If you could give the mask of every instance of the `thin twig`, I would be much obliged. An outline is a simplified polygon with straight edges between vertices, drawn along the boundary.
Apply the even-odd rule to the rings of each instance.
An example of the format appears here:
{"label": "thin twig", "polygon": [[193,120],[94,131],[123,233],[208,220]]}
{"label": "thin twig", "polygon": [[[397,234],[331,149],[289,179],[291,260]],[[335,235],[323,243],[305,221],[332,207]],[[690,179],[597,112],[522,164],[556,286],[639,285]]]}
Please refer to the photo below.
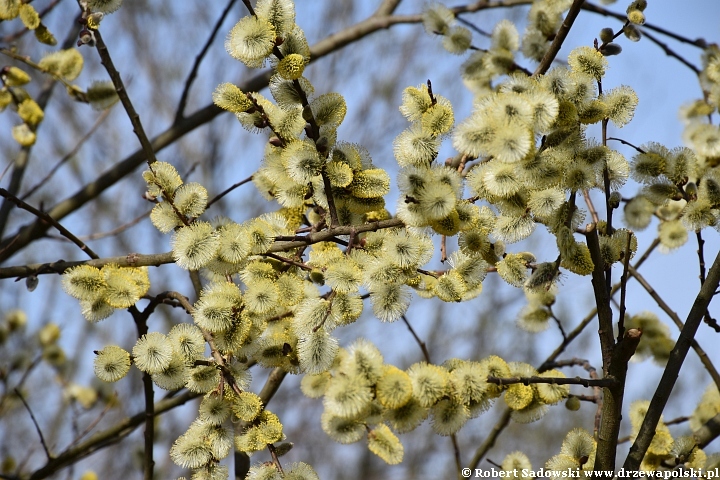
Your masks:
{"label": "thin twig", "polygon": [[574,0],[553,41],[535,71],[533,75],[537,76],[545,74],[552,64],[555,59],[577,16],[585,0]]}
{"label": "thin twig", "polygon": [[646,153],[646,151],[641,148],[636,146],[633,144],[625,140],[615,137],[608,137],[607,140],[610,141],[610,140],[617,141],[623,144],[631,147],[640,153]]}
{"label": "thin twig", "polygon": [[[31,474],[28,480],[38,480],[50,477],[61,469],[77,462],[104,448],[119,442],[133,432],[137,427],[145,422],[146,418],[144,410],[131,417],[125,418],[113,426],[103,431],[97,433],[84,442],[64,451],[50,460],[42,467]],[[189,401],[203,394],[186,391],[174,398],[164,399],[156,403],[153,409],[155,417],[184,404]]]}
{"label": "thin twig", "polygon": [[136,111],[128,95],[119,72],[114,65],[108,49],[98,29],[94,33],[96,41],[96,47],[102,63],[109,75],[115,88],[121,102],[126,111],[146,158],[146,162],[151,165],[157,161],[153,147],[146,134],[138,113]]}
{"label": "thin twig", "polygon": [[216,36],[221,26],[236,0],[230,0],[218,19],[205,44],[197,56],[185,82],[184,86],[176,112],[174,123],[177,123],[184,118],[184,113],[190,88],[196,76],[200,65]]}
{"label": "thin twig", "polygon": [[109,231],[103,232],[99,232],[84,236],[80,237],[81,239],[86,240],[96,240],[108,237],[117,235],[130,228],[136,225],[146,218],[150,215],[152,210],[151,210],[144,213],[130,221],[113,229]]}
{"label": "thin twig", "polygon": [[697,75],[701,74],[700,73],[700,69],[683,57],[670,48],[668,45],[658,39],[653,35],[646,31],[643,31],[643,35],[651,41],[660,47],[665,53],[665,54],[678,60],[690,69]]}
{"label": "thin twig", "polygon": [[46,213],[39,210],[13,195],[4,188],[0,188],[0,195],[21,208],[29,212],[53,226],[66,238],[76,245],[92,259],[98,259],[99,257],[94,251],[58,222]]}
{"label": "thin twig", "polygon": [[37,432],[46,455],[47,459],[51,461],[52,457],[41,430],[33,413],[30,407],[19,389],[15,387],[14,391],[25,407],[29,414],[31,418],[33,424]]}
{"label": "thin twig", "polygon": [[235,189],[243,185],[252,181],[254,176],[251,176],[234,184],[216,196],[208,202],[206,208],[208,208],[215,203],[221,199],[226,195]]}
{"label": "thin twig", "polygon": [[69,446],[75,445],[84,437],[92,431],[112,408],[116,405],[115,401],[117,396],[117,392],[114,392],[112,398],[107,402],[105,407],[95,419],[81,432],[72,441]]}
{"label": "thin twig", "polygon": [[[172,251],[158,254],[142,254],[132,253],[125,256],[93,259],[88,261],[74,261],[70,262],[62,261],[0,268],[0,278],[24,278],[30,275],[51,274],[63,273],[68,268],[81,265],[90,265],[99,268],[110,263],[114,263],[120,266],[138,267],[143,266],[157,266],[175,262]],[[333,241],[346,245],[348,244],[333,237],[347,235],[353,231],[360,233],[404,226],[403,222],[399,219],[389,219],[360,225],[342,226],[319,232],[313,232],[303,236],[295,236],[296,240],[275,242],[265,253],[281,252],[326,241]]]}
{"label": "thin twig", "polygon": [[427,363],[431,363],[430,356],[426,346],[425,342],[420,339],[409,322],[405,314],[400,317],[406,325],[416,342],[419,346]]}

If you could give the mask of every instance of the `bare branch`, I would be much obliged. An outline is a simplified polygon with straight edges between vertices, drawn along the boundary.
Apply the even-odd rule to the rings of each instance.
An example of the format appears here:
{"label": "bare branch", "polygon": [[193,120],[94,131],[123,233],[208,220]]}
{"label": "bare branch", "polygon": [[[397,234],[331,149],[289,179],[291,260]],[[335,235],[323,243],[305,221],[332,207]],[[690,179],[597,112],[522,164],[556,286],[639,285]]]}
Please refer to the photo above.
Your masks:
{"label": "bare branch", "polygon": [[99,258],[98,255],[83,242],[49,215],[33,207],[15,196],[3,188],[0,188],[0,196],[4,197],[7,201],[11,202],[53,226],[66,238],[76,245],[91,258],[95,259]]}
{"label": "bare branch", "polygon": [[101,62],[107,71],[118,94],[120,101],[125,109],[133,127],[133,130],[138,138],[145,156],[146,162],[150,165],[156,162],[156,158],[154,149],[146,134],[138,113],[136,111],[128,95],[119,72],[114,65],[108,49],[98,29],[94,33],[96,41],[96,48],[101,59]]}
{"label": "bare branch", "polygon": [[196,57],[185,83],[175,115],[175,123],[177,123],[183,118],[189,92],[198,70],[201,63],[207,53],[219,30],[236,0],[229,0],[225,8],[222,12],[203,47]]}
{"label": "bare branch", "polygon": [[709,271],[708,276],[696,298],[686,320],[683,328],[668,361],[637,436],[624,463],[624,469],[633,471],[638,469],[654,435],[657,424],[668,400],[678,376],[680,370],[697,330],[720,282],[720,254],[719,252]]}

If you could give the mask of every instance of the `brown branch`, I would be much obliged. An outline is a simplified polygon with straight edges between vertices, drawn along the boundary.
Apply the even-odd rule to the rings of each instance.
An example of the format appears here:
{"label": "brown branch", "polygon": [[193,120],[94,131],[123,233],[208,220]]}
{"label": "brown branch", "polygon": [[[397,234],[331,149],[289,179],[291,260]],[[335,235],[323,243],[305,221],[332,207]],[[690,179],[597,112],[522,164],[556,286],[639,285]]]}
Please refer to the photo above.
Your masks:
{"label": "brown branch", "polygon": [[[144,450],[143,457],[143,476],[144,480],[153,480],[154,463],[153,456],[155,431],[154,414],[154,390],[151,375],[144,371],[142,377],[145,408]],[[136,325],[138,337],[139,339],[148,333],[148,328],[147,321],[149,314],[144,314],[138,311],[137,307],[133,306],[128,309],[131,314]]]}
{"label": "brown branch", "polygon": [[156,160],[155,152],[152,145],[147,136],[140,120],[139,114],[135,110],[129,97],[120,75],[113,62],[106,45],[98,29],[94,33],[96,41],[96,48],[101,59],[101,64],[104,66],[110,77],[122,104],[125,109],[128,116],[133,127],[134,132],[138,138],[145,156],[146,162],[151,166]]}
{"label": "brown branch", "polygon": [[21,266],[17,266],[0,268],[0,279],[5,278],[24,278],[31,275],[52,274],[61,274],[69,268],[81,265],[88,265],[100,268],[109,264],[115,264],[121,267],[158,266],[164,264],[174,263],[172,252],[165,252],[165,253],[141,255],[143,254],[132,253],[124,256],[100,258],[87,261],[65,261],[61,260],[56,262],[32,264]]}
{"label": "brown branch", "polygon": [[175,117],[175,123],[178,123],[183,118],[189,92],[198,70],[201,63],[208,51],[218,32],[235,1],[236,0],[230,0],[218,19],[206,42],[201,50],[196,57],[186,80],[184,86],[176,112]]}
{"label": "brown branch", "polygon": [[673,389],[681,368],[696,332],[720,282],[720,253],[718,253],[709,272],[706,280],[696,298],[686,320],[675,346],[671,352],[665,369],[656,390],[637,436],[624,463],[623,469],[634,471],[638,469],[654,435],[657,424]]}
{"label": "brown branch", "polygon": [[249,177],[244,179],[232,185],[209,201],[208,202],[206,208],[208,208],[215,203],[221,199],[235,189],[243,185],[252,181],[254,176]]}
{"label": "brown branch", "polygon": [[609,137],[607,138],[608,142],[610,140],[617,141],[623,144],[631,147],[640,153],[647,153],[642,148],[638,147],[631,143],[627,141],[620,138],[614,137]]}
{"label": "brown branch", "polygon": [[405,314],[400,317],[406,325],[416,342],[419,346],[423,354],[424,358],[427,363],[431,363],[429,352],[426,346],[425,342],[420,339],[409,322]]}
{"label": "brown branch", "polygon": [[[42,467],[31,474],[28,480],[37,480],[50,477],[63,468],[69,466],[101,449],[117,443],[130,434],[139,426],[145,422],[146,417],[145,410],[117,423],[112,427],[97,433],[84,442],[66,450],[49,461]],[[162,414],[202,395],[202,394],[187,391],[175,397],[161,400],[155,404],[153,409],[155,417]]]}
{"label": "brown branch", "polygon": [[[112,263],[122,267],[157,266],[164,264],[174,263],[173,252],[167,252],[156,254],[142,254],[132,253],[125,256],[93,259],[88,261],[60,261],[49,263],[33,264],[0,268],[0,278],[24,278],[31,275],[50,274],[59,274],[72,267],[82,265],[88,265],[100,268],[105,265]],[[334,241],[335,236],[349,235],[353,231],[359,233],[403,226],[403,222],[398,219],[389,219],[360,225],[341,226],[325,231],[310,233],[304,236],[295,236],[296,240],[275,242],[265,253],[281,252],[326,241]]]}
{"label": "brown branch", "polygon": [[62,235],[77,246],[91,258],[95,259],[99,258],[98,255],[83,242],[48,214],[39,210],[18,198],[5,189],[0,187],[0,196],[4,197],[7,201],[12,202],[20,208],[29,212],[56,228]]}
{"label": "brown branch", "polygon": [[626,310],[626,299],[627,281],[630,267],[629,262],[631,254],[631,242],[633,234],[628,231],[627,234],[627,240],[625,252],[624,251],[623,272],[621,278],[621,297],[619,310],[618,327],[618,334],[617,341],[620,342],[624,335],[625,330],[624,325]]}
{"label": "brown branch", "polygon": [[592,284],[597,308],[599,324],[599,329],[598,333],[600,338],[603,364],[603,372],[606,377],[614,346],[612,316],[612,311],[610,307],[610,294],[609,290],[606,286],[605,280],[604,261],[601,255],[598,235],[596,225],[588,225],[586,237],[588,249],[589,249],[594,266],[592,274]]}
{"label": "brown branch", "polygon": [[[703,49],[707,47],[707,42],[700,38],[693,40],[655,25],[646,22],[643,26],[643,30],[649,29],[670,37],[680,42],[695,46]],[[613,12],[597,5],[587,2],[583,5],[583,9],[598,14],[615,18],[622,22],[627,21],[627,14]]]}
{"label": "brown branch", "polygon": [[640,341],[643,332],[637,329],[628,329],[621,341],[614,345],[610,362],[608,368],[607,377],[614,379],[616,384],[603,388],[600,424],[598,431],[596,457],[594,467],[595,471],[615,470],[617,447],[622,416],[622,408],[628,364]]}
{"label": "brown branch", "polygon": [[566,377],[507,377],[503,378],[492,376],[487,376],[487,382],[499,385],[521,384],[525,385],[534,384],[546,384],[569,385],[581,385],[585,387],[608,387],[617,385],[617,380],[611,378],[593,379],[588,379],[577,377],[572,378]]}
{"label": "brown branch", "polygon": [[561,47],[581,9],[585,0],[574,0],[553,41],[533,74],[535,76],[537,76],[545,74],[552,64],[560,50]]}
{"label": "brown branch", "polygon": [[[671,309],[670,307],[644,277],[634,268],[630,267],[630,273],[654,300],[658,305],[673,321],[680,331],[684,329],[684,324],[676,312]],[[697,355],[720,392],[720,375],[707,354],[693,337],[690,344]]]}

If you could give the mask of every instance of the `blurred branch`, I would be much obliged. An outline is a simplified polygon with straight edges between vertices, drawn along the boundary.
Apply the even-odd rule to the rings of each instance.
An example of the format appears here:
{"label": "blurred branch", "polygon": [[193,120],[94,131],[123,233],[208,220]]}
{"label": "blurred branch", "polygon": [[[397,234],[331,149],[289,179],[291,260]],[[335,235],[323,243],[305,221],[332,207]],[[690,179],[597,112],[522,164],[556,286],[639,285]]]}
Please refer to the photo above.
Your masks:
{"label": "blurred branch", "polygon": [[430,356],[426,346],[425,342],[420,339],[409,322],[405,314],[400,317],[406,325],[412,335],[419,346],[427,363],[431,363]]}
{"label": "blurred branch", "polygon": [[[474,470],[485,455],[494,445],[498,437],[509,423],[512,411],[509,407],[506,407],[498,420],[491,430],[484,442],[479,446],[467,467]],[[460,476],[458,477],[462,479],[464,477]]]}
{"label": "blurred branch", "polygon": [[95,240],[117,235],[130,228],[134,226],[150,215],[151,210],[140,215],[134,219],[109,231],[105,232],[99,232],[80,237],[81,238],[87,240]]}
{"label": "blurred branch", "polygon": [[[59,470],[75,463],[81,459],[89,456],[95,452],[109,446],[117,443],[134,431],[137,427],[145,422],[147,414],[143,411],[133,416],[125,419],[112,427],[96,434],[84,442],[66,450],[49,461],[45,465],[31,474],[28,480],[38,480],[52,476]],[[202,395],[202,394],[187,391],[175,397],[161,400],[154,405],[154,416],[160,415]]]}
{"label": "blurred branch", "polygon": [[[23,179],[30,157],[32,146],[27,147],[22,147],[13,163],[13,169],[8,189],[11,194],[17,196],[20,191]],[[45,110],[56,84],[55,78],[50,78],[45,83],[41,91],[37,97],[36,101],[41,110]],[[0,207],[0,236],[2,236],[6,228],[12,204],[5,200]],[[72,47],[80,30],[80,26],[75,20],[70,28],[69,32],[64,40],[61,48],[66,49]],[[0,259],[3,259],[3,249],[6,245],[0,241]]]}
{"label": "blurred branch", "polygon": [[46,213],[41,211],[21,200],[3,188],[0,188],[0,196],[4,197],[7,201],[12,202],[20,208],[26,210],[45,222],[53,226],[65,237],[77,246],[89,256],[90,258],[95,259],[99,258],[98,255],[83,242],[49,215]]}
{"label": "blurred branch", "polygon": [[682,365],[706,310],[720,282],[720,251],[710,268],[706,281],[701,288],[694,302],[674,348],[671,353],[665,369],[650,404],[635,441],[632,446],[623,466],[625,470],[637,470],[653,438],[657,424],[670,396]]}
{"label": "blurred branch", "polygon": [[28,412],[31,418],[33,424],[37,432],[44,451],[48,460],[52,459],[52,455],[50,453],[43,434],[31,409],[21,392],[17,387],[14,391],[18,397],[21,401]]}
{"label": "blurred branch", "polygon": [[189,92],[200,65],[216,36],[235,1],[236,0],[230,0],[218,19],[205,44],[197,56],[186,80],[176,112],[174,123],[178,123],[183,118]]}
{"label": "blurred branch", "polygon": [[[13,33],[0,38],[0,43],[12,43],[20,38],[25,34],[31,30],[25,27]],[[59,4],[61,0],[54,0],[47,5],[44,9],[38,12],[38,17],[42,19],[49,13]]]}
{"label": "blurred branch", "polygon": [[692,434],[699,448],[705,448],[711,441],[720,436],[720,414],[717,414],[706,422],[696,431]]}

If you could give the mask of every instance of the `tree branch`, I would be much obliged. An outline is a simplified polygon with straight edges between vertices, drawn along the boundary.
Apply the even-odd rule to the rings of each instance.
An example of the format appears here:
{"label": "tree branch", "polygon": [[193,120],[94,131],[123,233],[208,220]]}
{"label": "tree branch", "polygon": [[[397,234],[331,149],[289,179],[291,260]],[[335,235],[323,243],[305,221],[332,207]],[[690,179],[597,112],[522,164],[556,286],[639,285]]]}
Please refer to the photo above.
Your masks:
{"label": "tree branch", "polygon": [[569,385],[581,385],[585,387],[608,387],[617,385],[617,380],[611,378],[593,379],[588,379],[577,377],[573,378],[561,377],[511,377],[501,378],[493,376],[487,376],[487,382],[499,385],[521,384],[525,385],[534,384],[546,384]]}
{"label": "tree branch", "polygon": [[[654,300],[658,305],[673,321],[680,331],[684,329],[684,324],[676,312],[672,310],[657,292],[637,270],[630,266],[630,273]],[[707,354],[694,338],[691,341],[691,346],[708,372],[720,392],[720,375]]]}
{"label": "tree branch", "polygon": [[623,469],[633,471],[638,469],[654,435],[657,424],[668,400],[678,376],[679,372],[706,310],[712,299],[720,281],[720,251],[708,273],[706,281],[701,288],[695,300],[674,348],[671,353],[665,369],[656,390],[637,436],[624,463]]}
{"label": "tree branch", "polygon": [[106,45],[99,30],[94,31],[96,42],[96,48],[101,59],[102,64],[108,73],[117,92],[120,100],[127,113],[136,135],[140,143],[148,165],[151,165],[156,162],[156,158],[154,149],[146,134],[140,119],[139,115],[134,108],[124,85],[121,77],[113,62]]}
{"label": "tree branch", "polygon": [[46,213],[39,210],[20,199],[3,188],[0,188],[0,196],[4,197],[6,200],[31,213],[40,219],[55,227],[62,235],[77,246],[91,258],[95,259],[99,258],[97,254],[84,243],[52,217]]}
{"label": "tree branch", "polygon": [[[131,417],[124,419],[112,427],[94,435],[86,441],[66,450],[49,461],[45,465],[31,474],[28,480],[37,480],[49,477],[61,469],[75,463],[81,459],[89,456],[93,453],[106,447],[117,443],[134,431],[137,427],[145,422],[146,417],[145,410]],[[162,400],[156,403],[153,408],[155,416],[159,415],[202,395],[202,394],[187,391],[177,396]]]}
{"label": "tree branch", "polygon": [[586,0],[574,0],[552,43],[533,74],[533,76],[537,76],[545,74],[552,64],[560,50],[560,49],[584,3]]}

